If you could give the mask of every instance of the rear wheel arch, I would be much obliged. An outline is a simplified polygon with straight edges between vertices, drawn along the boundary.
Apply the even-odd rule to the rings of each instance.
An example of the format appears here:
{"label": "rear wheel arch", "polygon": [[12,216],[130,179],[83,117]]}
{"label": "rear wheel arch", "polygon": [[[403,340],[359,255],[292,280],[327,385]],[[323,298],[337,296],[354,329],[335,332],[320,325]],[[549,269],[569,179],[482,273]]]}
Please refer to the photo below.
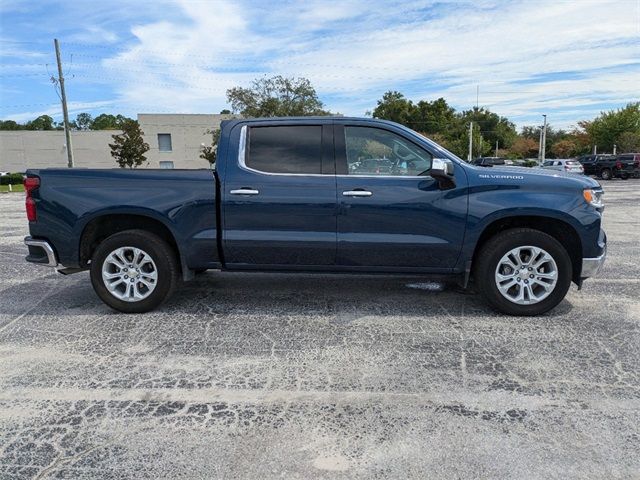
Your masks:
{"label": "rear wheel arch", "polygon": [[139,214],[105,214],[91,219],[85,226],[80,237],[79,254],[79,261],[81,266],[86,266],[100,243],[113,234],[128,230],[140,230],[147,231],[159,237],[172,247],[180,264],[182,259],[176,238],[170,229],[162,222],[152,217]]}
{"label": "rear wheel arch", "polygon": [[561,243],[569,255],[572,263],[572,280],[578,284],[582,266],[582,242],[575,228],[569,223],[559,219],[549,217],[530,215],[525,216],[514,216],[506,217],[495,220],[486,226],[480,235],[474,249],[472,260],[472,265],[476,264],[478,259],[477,257],[482,248],[489,240],[497,235],[501,232],[515,228],[528,228],[540,231],[553,237]]}

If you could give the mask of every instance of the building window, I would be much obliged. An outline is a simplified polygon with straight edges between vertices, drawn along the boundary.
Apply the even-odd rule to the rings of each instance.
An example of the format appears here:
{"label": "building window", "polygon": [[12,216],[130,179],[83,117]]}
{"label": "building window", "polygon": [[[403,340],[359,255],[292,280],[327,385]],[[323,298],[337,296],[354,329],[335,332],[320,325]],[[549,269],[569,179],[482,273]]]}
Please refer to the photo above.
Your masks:
{"label": "building window", "polygon": [[174,162],[172,161],[160,161],[159,164],[160,168],[163,169],[173,169],[174,167]]}
{"label": "building window", "polygon": [[158,148],[160,152],[170,152],[172,151],[172,147],[171,134],[158,134]]}

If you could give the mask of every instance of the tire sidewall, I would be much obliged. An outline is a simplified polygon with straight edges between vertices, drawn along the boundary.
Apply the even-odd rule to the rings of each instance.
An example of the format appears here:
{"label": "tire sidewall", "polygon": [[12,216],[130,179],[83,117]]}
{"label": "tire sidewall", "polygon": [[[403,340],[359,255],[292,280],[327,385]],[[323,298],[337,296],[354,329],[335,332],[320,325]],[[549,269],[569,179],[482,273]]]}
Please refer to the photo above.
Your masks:
{"label": "tire sidewall", "polygon": [[[479,276],[481,283],[480,288],[491,305],[501,311],[513,315],[521,315],[525,316],[536,315],[549,311],[562,301],[570,286],[572,275],[572,265],[570,257],[562,245],[554,238],[542,232],[534,230],[525,230],[517,232],[509,232],[505,235],[499,235],[492,240],[491,248],[483,250],[488,257],[482,259],[482,271]],[[552,293],[543,300],[535,304],[527,305],[520,305],[512,302],[505,298],[499,290],[495,280],[495,272],[499,262],[506,253],[513,249],[522,246],[535,246],[543,249],[552,256],[558,269],[558,280]]]}
{"label": "tire sidewall", "polygon": [[[90,276],[93,287],[100,298],[109,306],[119,311],[127,313],[140,313],[150,311],[164,302],[174,290],[177,277],[176,261],[171,249],[162,239],[150,233],[139,231],[126,231],[112,235],[99,244],[94,253],[91,260]],[[158,275],[156,287],[147,298],[137,302],[125,302],[112,295],[105,285],[102,278],[102,265],[108,255],[113,251],[123,246],[129,246],[139,248],[145,251],[154,261]]]}

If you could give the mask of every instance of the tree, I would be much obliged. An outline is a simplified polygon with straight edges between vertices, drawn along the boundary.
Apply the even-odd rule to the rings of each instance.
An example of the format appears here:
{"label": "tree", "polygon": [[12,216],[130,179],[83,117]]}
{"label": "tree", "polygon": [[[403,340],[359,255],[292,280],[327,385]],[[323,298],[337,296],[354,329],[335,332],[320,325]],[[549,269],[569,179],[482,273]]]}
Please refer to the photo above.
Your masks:
{"label": "tree", "polygon": [[440,97],[434,101],[429,102],[424,100],[419,101],[413,108],[412,115],[409,126],[414,129],[426,132],[431,134],[440,133],[446,133],[455,121],[455,109],[449,106],[444,98]]}
{"label": "tree", "polygon": [[110,114],[101,114],[95,118],[91,124],[90,129],[93,130],[116,130],[121,129],[121,125],[126,122],[134,120],[119,114],[115,116]]}
{"label": "tree", "polygon": [[220,111],[220,114],[231,114],[232,112],[228,109],[224,109]]}
{"label": "tree", "polygon": [[328,115],[328,111],[323,110],[323,104],[319,99],[315,90],[307,78],[287,78],[280,76],[275,76],[270,78],[263,77],[253,81],[250,88],[236,87],[227,90],[227,99],[235,113],[239,113],[246,117],[266,117]]}
{"label": "tree", "polygon": [[460,117],[464,125],[468,125],[470,121],[474,123],[474,129],[478,130],[484,141],[488,143],[489,147],[483,151],[483,155],[490,153],[495,149],[496,140],[500,148],[507,148],[511,146],[518,136],[514,124],[506,118],[494,113],[483,107],[474,107],[473,109],[462,112]]}
{"label": "tree", "polygon": [[47,115],[42,115],[31,121],[27,122],[25,126],[27,130],[54,130],[54,122],[53,118]]}
{"label": "tree", "polygon": [[640,133],[632,132],[623,132],[618,138],[618,151],[621,153],[631,153],[640,152]]}
{"label": "tree", "polygon": [[85,131],[90,129],[92,125],[93,121],[92,116],[88,113],[80,113],[76,116],[76,120],[72,123],[74,123],[76,129]]}
{"label": "tree", "polygon": [[7,120],[5,121],[0,121],[0,130],[21,130],[25,129],[24,125],[19,124],[16,122],[12,120]]}
{"label": "tree", "polygon": [[577,150],[576,145],[571,139],[565,138],[554,143],[551,148],[551,152],[553,153],[556,158],[570,158],[577,155]]}
{"label": "tree", "polygon": [[137,121],[128,119],[120,123],[122,134],[112,135],[114,143],[108,145],[111,149],[111,154],[121,168],[129,167],[130,168],[136,168],[146,161],[146,156],[144,155],[150,148],[143,138],[143,134]]}
{"label": "tree", "polygon": [[614,144],[620,143],[620,139],[623,134],[629,132],[640,135],[640,102],[629,103],[629,104],[623,108],[602,113],[592,121],[579,123],[589,136],[593,145],[597,145],[599,152],[612,152]]}
{"label": "tree", "polygon": [[200,157],[201,158],[208,161],[212,167],[214,166],[217,158],[217,150],[220,137],[220,129],[213,130],[207,130],[205,133],[212,135],[212,141],[211,145],[207,146],[203,146],[201,150]]}
{"label": "tree", "polygon": [[517,138],[511,146],[509,150],[514,158],[529,158],[536,157],[538,153],[540,143],[531,138],[521,136]]}
{"label": "tree", "polygon": [[397,91],[389,91],[384,93],[382,99],[378,100],[376,108],[372,111],[372,117],[382,119],[393,121],[405,125],[409,125],[416,116],[415,107],[411,101],[405,98],[403,94]]}

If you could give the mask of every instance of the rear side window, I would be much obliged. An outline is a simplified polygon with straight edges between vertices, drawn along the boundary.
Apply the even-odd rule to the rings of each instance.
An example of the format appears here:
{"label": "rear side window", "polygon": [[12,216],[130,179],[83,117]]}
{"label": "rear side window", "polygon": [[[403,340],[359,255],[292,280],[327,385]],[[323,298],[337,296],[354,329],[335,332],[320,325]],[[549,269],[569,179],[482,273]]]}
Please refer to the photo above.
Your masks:
{"label": "rear side window", "polygon": [[269,127],[253,127],[249,129],[249,139],[246,166],[262,172],[288,174],[320,174],[322,163],[322,126],[271,126]]}

